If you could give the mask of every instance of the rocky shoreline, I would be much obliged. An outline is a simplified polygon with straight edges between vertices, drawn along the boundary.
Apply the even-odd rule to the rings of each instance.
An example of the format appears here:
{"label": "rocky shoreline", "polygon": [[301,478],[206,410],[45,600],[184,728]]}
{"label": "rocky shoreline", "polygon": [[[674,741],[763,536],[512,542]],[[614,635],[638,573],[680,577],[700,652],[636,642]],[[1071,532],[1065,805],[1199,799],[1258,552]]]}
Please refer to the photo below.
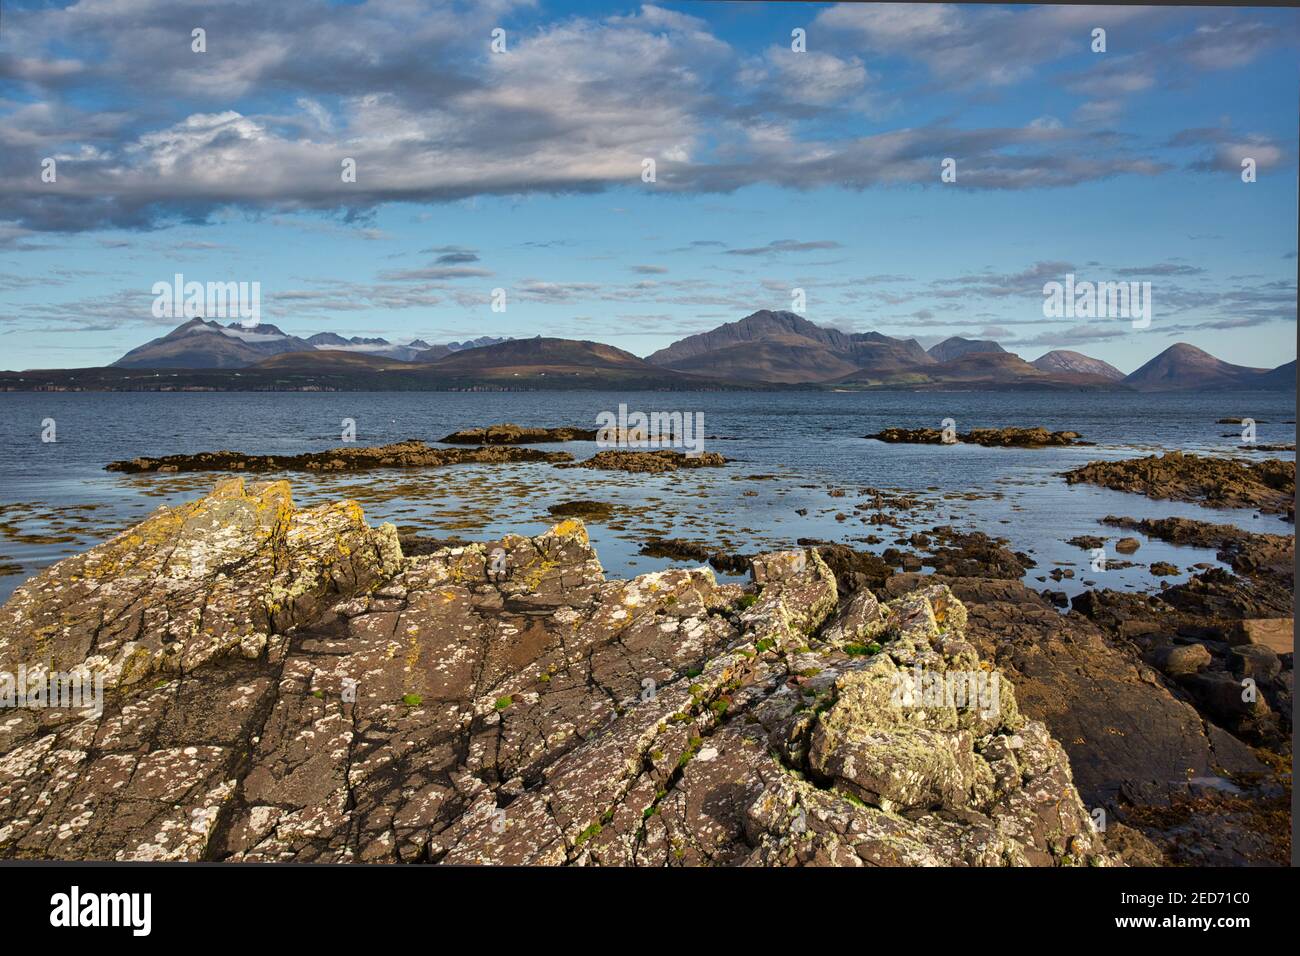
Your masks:
{"label": "rocky shoreline", "polygon": [[[646,539],[642,553],[710,566],[749,583],[720,583],[708,566],[607,580],[581,520],[616,523],[620,508],[584,498],[549,505],[558,523],[536,538],[509,535],[494,542],[372,528],[351,500],[296,508],[287,481],[220,480],[207,496],[170,508],[21,584],[0,610],[0,674],[25,666],[97,674],[108,691],[102,714],[19,707],[0,713],[0,858],[628,865],[1282,865],[1289,861],[1294,537],[1181,518],[1100,520],[1111,531],[1070,540],[1131,556],[1140,538],[1213,549],[1225,567],[1198,564],[1181,584],[1169,562],[1152,561],[1152,594],[1108,590],[1089,578],[1075,597],[1026,585],[1035,560],[1002,539],[945,525],[891,532],[882,494],[853,507],[877,518],[872,550],[800,538],[797,549],[741,553],[682,538]],[[728,463],[720,454],[602,450],[584,462],[522,442],[586,440],[516,425],[460,432],[474,447],[435,448],[417,441],[292,456],[250,456],[230,451],[113,462],[124,473],[342,471],[540,460],[561,467],[656,473]],[[1090,463],[1066,480],[1221,506],[1279,509],[1295,464],[1176,456]],[[990,708],[899,700],[910,674],[942,684],[997,678],[1000,695]],[[1040,431],[997,429],[989,447]],[[1042,583],[1074,574],[1054,566],[1037,577]]]}
{"label": "rocky shoreline", "polygon": [[[751,573],[751,584],[719,584],[708,568],[672,569],[609,582],[579,520],[565,520],[538,537],[404,549],[392,525],[370,528],[354,502],[296,509],[285,481],[249,485],[237,477],[27,581],[0,610],[0,669],[35,662],[104,674],[108,693],[102,715],[16,708],[0,728],[0,857],[58,859],[287,860],[584,864],[1081,865],[1286,862],[1290,838],[1276,822],[1289,796],[1290,602],[1294,538],[1196,522],[1107,519],[1117,528],[1219,548],[1234,572],[1215,569],[1152,596],[1088,590],[1067,614],[1019,580],[1028,561],[988,538],[939,527],[920,539],[933,573],[917,573],[898,548],[879,555],[829,543],[741,558],[694,549],[697,558]],[[992,709],[900,704],[899,681],[923,670],[938,680],[998,675],[1001,695]],[[1237,705],[1248,677],[1259,695]],[[679,555],[700,546],[665,540]]]}
{"label": "rocky shoreline", "polygon": [[371,530],[354,503],[295,509],[285,481],[248,486],[236,477],[187,507],[169,509],[82,556],[61,562],[21,587],[0,611],[0,658],[7,665],[47,656],[57,667],[90,667],[106,675],[110,697],[99,717],[23,709],[4,725],[0,766],[0,853],[7,857],[142,860],[299,860],[578,864],[1103,865],[1114,862],[1073,786],[1065,753],[1042,723],[1024,718],[1009,684],[980,709],[896,701],[892,688],[913,669],[988,673],[964,636],[966,608],[943,586],[925,587],[883,604],[865,589],[843,597],[831,569],[811,550],[767,554],[752,561],[754,586],[718,585],[707,569],[656,572],[628,581],[606,581],[580,521],[563,522],[535,539],[513,537],[407,559],[390,524]]}

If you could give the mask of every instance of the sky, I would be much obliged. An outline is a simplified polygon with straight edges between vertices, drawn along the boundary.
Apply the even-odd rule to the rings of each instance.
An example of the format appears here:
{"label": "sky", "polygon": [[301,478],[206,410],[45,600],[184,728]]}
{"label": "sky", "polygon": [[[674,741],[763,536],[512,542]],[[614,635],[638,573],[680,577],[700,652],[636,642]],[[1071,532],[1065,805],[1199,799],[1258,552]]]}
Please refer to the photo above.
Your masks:
{"label": "sky", "polygon": [[[1029,360],[1055,348],[1076,349],[1130,371],[1178,340],[1235,363],[1270,368],[1296,357],[1297,148],[1300,96],[1298,11],[1288,9],[896,4],[603,3],[267,0],[197,3],[180,0],[4,0],[0,34],[0,368],[100,366],[179,323],[153,314],[155,282],[259,282],[262,320],[296,335],[321,331],[438,343],[486,335],[590,338],[642,355],[762,308],[795,310],[822,326],[916,338],[926,346],[953,335],[994,339]],[[1143,329],[1122,318],[1044,318],[1044,285],[1070,273],[1081,280],[1151,282],[1152,322]],[[1254,160],[1255,181],[1243,182],[1242,159]],[[955,182],[942,180],[944,160],[955,161]],[[1093,51],[1095,29],[1105,30],[1105,52]],[[355,160],[355,182],[344,182],[344,160]],[[494,289],[504,290],[504,312],[492,309]]]}

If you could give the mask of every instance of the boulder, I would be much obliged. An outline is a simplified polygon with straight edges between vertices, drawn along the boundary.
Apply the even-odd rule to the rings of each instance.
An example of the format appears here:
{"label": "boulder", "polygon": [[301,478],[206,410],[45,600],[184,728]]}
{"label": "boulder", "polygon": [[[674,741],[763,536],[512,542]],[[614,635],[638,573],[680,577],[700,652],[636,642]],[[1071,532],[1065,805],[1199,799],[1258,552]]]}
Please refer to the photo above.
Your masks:
{"label": "boulder", "polygon": [[1167,674],[1172,677],[1182,677],[1197,673],[1210,665],[1212,661],[1212,657],[1207,649],[1200,643],[1172,647],[1157,655],[1156,664]]}
{"label": "boulder", "polygon": [[1269,682],[1278,676],[1282,669],[1282,664],[1276,653],[1266,646],[1255,644],[1246,644],[1232,648],[1230,656],[1230,666],[1233,673],[1239,677],[1248,677],[1260,682]]}
{"label": "boulder", "polygon": [[1228,634],[1229,642],[1237,644],[1251,644],[1266,647],[1277,654],[1293,654],[1294,636],[1294,618],[1272,618],[1270,619],[1247,619],[1239,621],[1234,629]]}

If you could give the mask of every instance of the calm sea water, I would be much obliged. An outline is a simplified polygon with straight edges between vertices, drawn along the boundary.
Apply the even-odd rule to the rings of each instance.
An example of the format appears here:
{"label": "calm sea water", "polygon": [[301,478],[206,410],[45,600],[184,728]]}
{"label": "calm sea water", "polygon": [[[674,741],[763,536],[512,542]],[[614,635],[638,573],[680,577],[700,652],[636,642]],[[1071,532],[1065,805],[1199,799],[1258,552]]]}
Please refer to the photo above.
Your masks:
{"label": "calm sea water", "polygon": [[[916,393],[912,392],[663,393],[541,392],[503,393],[10,393],[0,394],[0,566],[0,599],[36,570],[111,536],[163,504],[193,499],[212,485],[218,475],[126,476],[102,470],[110,459],[227,449],[260,454],[323,450],[339,444],[343,418],[355,419],[358,444],[379,444],[413,437],[431,441],[460,428],[509,421],[530,426],[595,425],[596,415],[625,403],[631,410],[703,412],[707,448],[733,460],[726,467],[660,475],[631,475],[533,464],[477,466],[325,476],[287,474],[302,506],[350,495],[361,501],[371,521],[393,520],[401,529],[484,541],[508,532],[537,534],[551,523],[546,506],[581,498],[614,503],[615,520],[588,526],[608,574],[623,577],[674,563],[638,555],[640,544],[651,535],[676,536],[744,551],[792,544],[799,536],[841,541],[860,547],[872,532],[887,538],[873,549],[889,547],[900,531],[869,527],[854,506],[873,500],[875,489],[913,494],[916,510],[899,515],[907,533],[946,523],[1003,537],[1039,561],[1024,579],[1032,586],[1077,592],[1088,580],[1105,587],[1152,589],[1158,586],[1147,565],[1163,559],[1186,571],[1196,562],[1215,562],[1212,552],[1144,540],[1134,568],[1091,573],[1089,553],[1064,542],[1079,534],[1115,535],[1096,521],[1107,514],[1149,517],[1176,515],[1235,524],[1252,530],[1294,533],[1292,524],[1243,510],[1222,511],[1064,483],[1059,473],[1089,460],[1138,456],[1171,448],[1217,455],[1239,453],[1240,427],[1215,424],[1224,417],[1254,417],[1259,443],[1295,443],[1295,395],[1275,392],[1148,395],[1027,392]],[[959,428],[1034,425],[1078,431],[1097,446],[1038,450],[883,444],[860,437],[889,426],[937,427],[949,417]],[[586,457],[596,450],[591,442],[544,446]],[[1058,565],[1075,573],[1058,584],[1038,580]],[[53,419],[57,442],[42,442],[43,421]]]}

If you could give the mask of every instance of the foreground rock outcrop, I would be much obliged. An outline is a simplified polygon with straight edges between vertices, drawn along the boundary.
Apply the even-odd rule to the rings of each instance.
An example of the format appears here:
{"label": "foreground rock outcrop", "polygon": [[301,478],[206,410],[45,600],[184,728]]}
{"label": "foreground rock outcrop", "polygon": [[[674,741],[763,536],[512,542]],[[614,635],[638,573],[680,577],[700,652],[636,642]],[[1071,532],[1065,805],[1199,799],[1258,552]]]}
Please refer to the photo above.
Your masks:
{"label": "foreground rock outcrop", "polygon": [[[1249,737],[1256,721],[1267,730],[1281,700],[1231,711],[1234,699],[1241,708],[1243,673],[1212,659],[1195,666],[1207,677],[1217,667],[1215,708],[1195,694],[1196,678],[1185,681],[1172,674],[1159,650],[1197,646],[1182,616],[1162,601],[1174,588],[1152,597],[1119,592],[1086,592],[1065,615],[1044,596],[1016,581],[971,577],[942,579],[968,608],[967,640],[1014,683],[1021,713],[1042,721],[1067,750],[1078,789],[1089,810],[1105,813],[1107,845],[1132,865],[1288,865],[1290,858],[1290,747],[1279,735]],[[1286,666],[1260,691],[1259,701],[1290,689],[1289,655]],[[916,587],[925,577],[903,573],[889,578],[884,596]],[[1140,847],[1128,846],[1132,827],[1144,838]],[[1272,744],[1267,750],[1250,744]]]}
{"label": "foreground rock outcrop", "polygon": [[370,529],[352,502],[296,510],[284,482],[248,486],[231,478],[202,500],[157,514],[87,554],[59,563],[20,587],[0,611],[0,669],[37,661],[97,668],[108,676],[103,713],[16,709],[0,726],[0,857],[52,859],[376,861],[563,864],[1099,865],[1113,862],[1074,787],[1066,754],[1042,723],[1023,716],[1013,687],[968,639],[967,610],[946,586],[921,583],[886,602],[864,587],[846,594],[816,550],[755,556],[752,586],[720,585],[708,568],[670,570],[607,582],[580,521],[564,521],[535,539],[516,536],[404,558],[391,526]]}
{"label": "foreground rock outcrop", "polygon": [[1175,451],[1143,458],[1093,462],[1065,473],[1067,484],[1090,483],[1115,490],[1142,494],[1154,499],[1189,501],[1210,507],[1229,508],[1253,508],[1265,513],[1277,513],[1294,522],[1295,462],[1272,459],[1252,462],[1234,459],[1205,457]]}
{"label": "foreground rock outcrop", "polygon": [[[817,549],[841,580],[858,580],[884,599],[936,583],[947,585],[968,609],[967,639],[1014,682],[1021,713],[1045,723],[1069,754],[1076,785],[1088,808],[1105,815],[1107,846],[1133,865],[1288,865],[1290,861],[1290,794],[1294,536],[1251,533],[1236,527],[1174,518],[1139,520],[1109,516],[1102,523],[1178,543],[1214,548],[1231,570],[1209,566],[1186,582],[1147,594],[1100,589],[1106,575],[1091,572],[1090,589],[1073,597],[1027,587],[1022,579],[1029,561],[993,540],[939,526],[911,542],[934,551],[927,559],[889,548],[879,556],[837,545]],[[924,565],[933,566],[933,574],[914,573]]]}

